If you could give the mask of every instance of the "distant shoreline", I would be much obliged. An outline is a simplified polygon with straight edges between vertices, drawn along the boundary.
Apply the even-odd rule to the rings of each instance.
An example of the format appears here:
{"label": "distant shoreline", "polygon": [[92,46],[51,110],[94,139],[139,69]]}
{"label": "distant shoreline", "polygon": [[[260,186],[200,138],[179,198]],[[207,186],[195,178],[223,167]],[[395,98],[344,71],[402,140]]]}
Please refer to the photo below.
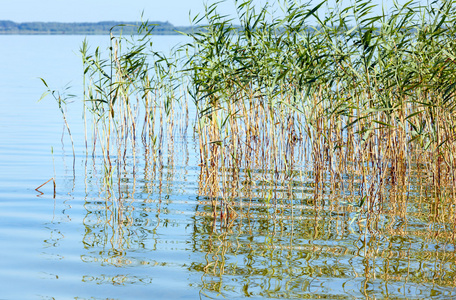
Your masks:
{"label": "distant shoreline", "polygon": [[[112,28],[112,33],[117,34],[131,35],[138,34],[139,26],[143,23],[139,22],[128,22],[106,21],[98,22],[94,23],[86,22],[65,23],[61,22],[31,22],[17,23],[12,21],[0,20],[0,35],[101,35],[110,34]],[[148,22],[149,26],[154,28],[151,33],[155,35],[177,35],[181,32],[188,33],[194,31],[194,27],[190,26],[175,26],[168,22],[157,22]]]}

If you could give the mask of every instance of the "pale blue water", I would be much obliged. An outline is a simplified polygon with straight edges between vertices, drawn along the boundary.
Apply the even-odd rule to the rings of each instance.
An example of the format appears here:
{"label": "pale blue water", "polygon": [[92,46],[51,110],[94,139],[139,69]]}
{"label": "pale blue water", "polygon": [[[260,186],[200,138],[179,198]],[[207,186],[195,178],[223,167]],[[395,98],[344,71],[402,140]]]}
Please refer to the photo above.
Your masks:
{"label": "pale blue water", "polygon": [[[71,145],[66,133],[64,137],[65,147],[61,142],[63,127],[61,115],[54,100],[49,97],[37,103],[45,89],[38,77],[45,78],[51,88],[61,89],[68,83],[72,86],[71,93],[81,94],[82,74],[81,60],[77,53],[84,36],[0,36],[0,108],[0,271],[0,299],[83,299],[90,298],[141,299],[179,297],[195,298],[199,291],[188,286],[191,281],[198,281],[201,275],[188,272],[184,266],[205,255],[190,251],[187,240],[190,233],[185,227],[192,223],[191,214],[184,215],[176,214],[164,219],[168,225],[154,230],[158,223],[154,211],[157,205],[174,210],[191,212],[193,206],[183,203],[196,198],[191,182],[188,191],[180,193],[173,199],[181,201],[177,207],[168,201],[157,204],[152,202],[166,195],[152,197],[147,204],[151,217],[141,211],[142,203],[124,203],[131,210],[138,205],[138,210],[130,213],[134,223],[129,233],[128,245],[109,240],[117,234],[114,220],[109,220],[110,208],[104,200],[88,194],[95,188],[86,185],[81,110],[78,103],[69,104],[69,121],[76,147],[76,178],[73,179]],[[157,44],[165,51],[178,42],[175,37],[157,37]],[[54,164],[56,177],[57,193],[54,200],[52,182],[40,189],[44,195],[34,189],[54,176]],[[90,36],[89,41],[95,45],[106,46],[110,38],[103,36]],[[117,256],[116,251],[124,253]]]}
{"label": "pale blue water", "polygon": [[[201,299],[274,298],[338,299],[381,298],[446,299],[455,297],[455,265],[454,246],[448,240],[430,237],[425,203],[409,199],[409,214],[403,219],[378,218],[387,231],[378,230],[378,235],[367,234],[350,222],[351,216],[343,211],[315,210],[297,197],[293,211],[283,205],[283,213],[273,213],[263,205],[262,199],[254,199],[249,211],[250,217],[237,218],[232,227],[213,230],[210,205],[198,196],[198,157],[197,144],[191,137],[191,129],[185,138],[175,138],[173,156],[163,157],[163,168],[147,168],[140,162],[135,176],[126,173],[122,186],[125,197],[119,202],[100,193],[100,169],[86,162],[81,105],[77,98],[69,105],[68,117],[76,147],[76,167],[73,175],[71,146],[66,132],[61,140],[64,129],[61,115],[55,102],[49,97],[37,102],[45,89],[38,77],[44,77],[51,88],[60,89],[70,82],[72,93],[81,95],[82,73],[81,60],[77,53],[84,36],[0,36],[0,299]],[[180,37],[159,37],[154,38],[157,49],[166,51],[180,41]],[[89,45],[105,48],[109,41],[107,36],[90,36]],[[52,184],[48,183],[37,192],[35,188],[55,176],[57,191],[54,199]],[[295,189],[305,194],[306,185],[298,182]],[[234,199],[239,208],[248,199]]]}

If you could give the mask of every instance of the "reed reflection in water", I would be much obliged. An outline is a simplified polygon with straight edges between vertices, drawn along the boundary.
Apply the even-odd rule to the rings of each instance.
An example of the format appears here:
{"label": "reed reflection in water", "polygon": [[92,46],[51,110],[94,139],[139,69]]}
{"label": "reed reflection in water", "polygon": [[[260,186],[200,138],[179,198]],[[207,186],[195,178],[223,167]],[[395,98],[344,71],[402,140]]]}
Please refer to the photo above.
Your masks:
{"label": "reed reflection in water", "polygon": [[[249,183],[240,197],[231,200],[237,216],[224,219],[213,217],[213,199],[206,196],[195,196],[198,192],[199,168],[194,166],[198,154],[186,147],[192,144],[191,137],[186,143],[175,137],[162,152],[167,164],[142,164],[147,158],[136,165],[137,173],[125,172],[119,185],[120,197],[93,196],[93,189],[85,200],[84,234],[83,241],[86,254],[80,257],[85,263],[103,266],[115,266],[125,270],[132,268],[144,270],[142,275],[117,274],[85,275],[83,281],[125,286],[154,284],[154,276],[147,275],[148,268],[159,268],[169,272],[176,268],[182,268],[201,279],[188,282],[189,287],[198,289],[202,297],[216,297],[222,295],[227,298],[252,297],[283,298],[334,298],[339,299],[368,297],[377,298],[450,297],[454,295],[455,262],[451,214],[444,207],[437,205],[446,201],[440,197],[452,197],[448,190],[442,189],[440,195],[434,195],[432,185],[422,175],[418,164],[410,181],[417,183],[407,188],[394,186],[384,192],[384,201],[372,216],[352,205],[359,196],[347,195],[341,203],[342,193],[328,190],[318,202],[312,194],[311,171],[305,176],[295,171],[286,186],[268,186],[266,182]],[[267,199],[271,191],[275,192],[274,198]],[[251,176],[263,176],[263,171]]]}

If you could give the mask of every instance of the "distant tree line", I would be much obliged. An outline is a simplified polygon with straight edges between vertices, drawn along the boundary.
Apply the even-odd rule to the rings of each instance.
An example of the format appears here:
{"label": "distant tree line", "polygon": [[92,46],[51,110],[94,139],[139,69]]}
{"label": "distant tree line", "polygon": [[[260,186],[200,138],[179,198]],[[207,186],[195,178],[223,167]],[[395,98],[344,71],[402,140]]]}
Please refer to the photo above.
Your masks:
{"label": "distant tree line", "polygon": [[[0,20],[0,34],[81,34],[90,35],[109,34],[111,29],[113,29],[113,33],[118,34],[120,33],[128,35],[134,34],[138,32],[138,26],[142,23],[138,22],[124,22],[106,21],[94,23],[71,23],[49,22],[30,22],[18,23],[11,21],[4,21]],[[153,34],[162,35],[177,34],[176,31],[187,32],[192,32],[192,27],[177,27],[168,22],[149,22],[150,25],[154,25]]]}

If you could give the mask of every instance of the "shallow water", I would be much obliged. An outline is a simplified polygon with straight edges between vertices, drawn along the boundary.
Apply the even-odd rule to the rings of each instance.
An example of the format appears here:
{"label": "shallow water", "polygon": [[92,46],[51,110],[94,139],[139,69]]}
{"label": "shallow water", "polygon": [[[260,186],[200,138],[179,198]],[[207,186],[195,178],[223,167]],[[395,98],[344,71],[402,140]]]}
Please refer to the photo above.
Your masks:
{"label": "shallow water", "polygon": [[[312,200],[311,175],[295,180],[291,198],[284,198],[272,204],[260,197],[233,199],[239,216],[229,224],[213,223],[211,201],[198,195],[199,163],[197,145],[190,130],[166,143],[168,152],[156,166],[147,165],[144,152],[138,155],[134,174],[131,169],[124,170],[119,192],[123,199],[100,191],[102,175],[99,160],[86,157],[80,102],[68,104],[68,116],[76,150],[74,174],[72,150],[56,103],[49,97],[37,103],[45,88],[37,77],[44,77],[51,88],[60,89],[71,81],[71,93],[81,94],[82,74],[81,59],[76,55],[84,36],[0,36],[0,64],[2,68],[0,75],[0,218],[0,299],[151,299],[262,298],[351,299],[368,298],[439,299],[455,297],[455,249],[448,224],[432,218],[433,200],[412,192],[403,206],[391,202],[383,212],[376,217],[377,231],[367,230],[362,221],[352,222],[355,213],[342,204],[316,208]],[[163,51],[183,40],[178,37],[155,37],[155,44]],[[89,45],[107,47],[107,37],[91,36]],[[52,183],[45,184],[39,192],[34,189],[52,177],[56,177],[56,193],[54,198]],[[258,195],[265,188],[264,183],[257,182]],[[278,190],[285,194],[287,187],[278,186]]]}

